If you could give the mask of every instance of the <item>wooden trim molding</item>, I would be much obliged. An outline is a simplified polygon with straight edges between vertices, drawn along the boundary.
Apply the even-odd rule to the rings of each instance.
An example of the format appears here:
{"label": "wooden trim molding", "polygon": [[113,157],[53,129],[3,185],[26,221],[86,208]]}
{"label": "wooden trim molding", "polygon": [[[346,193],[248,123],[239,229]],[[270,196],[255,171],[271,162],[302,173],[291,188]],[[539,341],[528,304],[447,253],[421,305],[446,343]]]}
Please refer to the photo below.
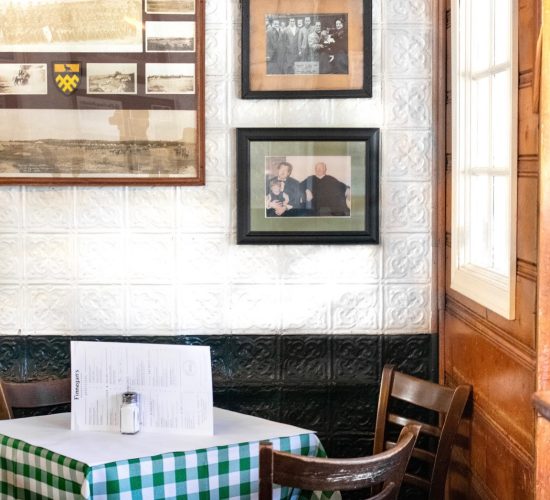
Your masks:
{"label": "wooden trim molding", "polygon": [[[550,223],[550,68],[550,29],[544,29],[542,33],[541,79],[540,124],[540,159],[541,163],[539,185],[539,221],[538,256],[539,278],[537,302],[538,304],[537,321],[538,357],[538,370],[537,391],[550,391],[550,234],[547,229]],[[543,0],[542,5],[543,25],[550,26],[550,0]],[[547,486],[550,492],[550,479]]]}
{"label": "wooden trim molding", "polygon": [[447,294],[446,310],[449,314],[467,325],[486,339],[500,351],[508,355],[512,355],[516,361],[526,368],[534,372],[536,368],[536,351],[522,343],[512,336],[507,332],[473,311],[452,297]]}
{"label": "wooden trim molding", "polygon": [[[537,391],[550,391],[550,235],[547,229],[550,222],[550,90],[550,28],[550,0],[542,0],[539,4],[542,9],[542,25],[547,27],[542,32],[541,75],[541,90],[539,114],[540,124],[540,146],[541,172],[539,182],[539,224],[538,255],[539,277],[537,300],[537,342],[538,346],[537,373]],[[536,446],[537,452],[536,475],[536,499],[550,498],[550,422],[539,417],[536,421]]]}
{"label": "wooden trim molding", "polygon": [[446,144],[446,104],[448,96],[446,92],[447,82],[446,64],[447,50],[447,31],[451,24],[450,12],[447,8],[446,0],[432,0],[434,27],[432,47],[433,53],[432,73],[434,136],[434,159],[435,163],[433,182],[434,180],[433,198],[436,202],[433,208],[434,217],[433,222],[435,229],[435,247],[436,260],[434,264],[434,296],[437,300],[437,324],[432,326],[432,331],[438,329],[439,337],[439,381],[444,382],[445,351],[444,347],[444,328],[446,273],[446,254],[445,213],[446,201],[445,182],[447,165]]}
{"label": "wooden trim molding", "polygon": [[519,73],[519,85],[518,83],[519,88],[524,88],[532,86],[535,80],[535,76],[533,71],[530,69]]}
{"label": "wooden trim molding", "polygon": [[490,500],[501,500],[488,488],[486,484],[475,472],[475,470],[472,470],[472,478],[471,485],[473,489],[477,494],[479,498]]}
{"label": "wooden trim molding", "polygon": [[540,107],[541,76],[542,66],[542,47],[543,31],[543,27],[541,26],[537,42],[535,60],[534,66],[533,89],[533,112],[538,114]]}
{"label": "wooden trim molding", "polygon": [[517,275],[528,280],[533,282],[537,282],[537,278],[538,274],[537,264],[527,261],[518,258],[517,263]]}

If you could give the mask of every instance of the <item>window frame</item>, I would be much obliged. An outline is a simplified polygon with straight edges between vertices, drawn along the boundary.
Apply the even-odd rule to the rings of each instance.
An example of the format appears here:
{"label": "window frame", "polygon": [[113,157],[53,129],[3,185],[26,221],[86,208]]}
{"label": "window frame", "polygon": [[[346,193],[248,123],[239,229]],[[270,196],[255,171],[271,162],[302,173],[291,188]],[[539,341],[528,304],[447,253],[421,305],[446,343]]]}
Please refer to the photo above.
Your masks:
{"label": "window frame", "polygon": [[[518,120],[518,0],[511,0],[510,31],[509,69],[510,113],[509,169],[495,168],[492,158],[486,169],[474,168],[469,160],[474,142],[469,140],[471,133],[470,115],[474,102],[471,90],[474,79],[470,55],[474,41],[471,32],[473,28],[469,22],[471,3],[481,0],[452,0],[451,40],[452,68],[452,158],[451,277],[450,288],[477,302],[507,319],[515,319],[517,204],[517,142]],[[485,267],[473,264],[469,254],[470,250],[472,209],[470,203],[472,192],[470,178],[481,173],[493,181],[498,177],[508,179],[505,236],[507,248],[506,275],[495,271],[493,267]],[[502,64],[495,63],[493,49],[487,77],[492,78],[501,72]],[[491,47],[494,47],[495,32],[491,27]],[[486,239],[492,239],[493,230],[486,230]],[[494,25],[494,11],[490,7],[490,22]],[[492,101],[488,114],[491,121],[493,110]],[[488,195],[493,197],[494,189],[487,189]],[[491,6],[502,0],[492,0]],[[491,135],[495,130],[489,125]],[[492,197],[490,206],[494,209]]]}

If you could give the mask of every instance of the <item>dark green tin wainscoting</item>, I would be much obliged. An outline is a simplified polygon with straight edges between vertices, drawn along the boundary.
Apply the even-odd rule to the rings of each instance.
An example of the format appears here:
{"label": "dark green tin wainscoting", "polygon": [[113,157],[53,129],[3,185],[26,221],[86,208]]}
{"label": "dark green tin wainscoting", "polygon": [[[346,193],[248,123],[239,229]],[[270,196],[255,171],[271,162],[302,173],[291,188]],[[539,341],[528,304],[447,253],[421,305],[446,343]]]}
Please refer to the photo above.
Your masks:
{"label": "dark green tin wainscoting", "polygon": [[381,370],[385,363],[394,363],[400,370],[419,377],[433,380],[437,379],[437,334],[401,334],[397,335],[235,335],[114,337],[110,336],[0,336],[0,377],[19,381],[67,376],[70,370],[70,340],[105,341],[209,345],[212,353],[214,400],[216,406],[316,430],[330,457],[366,455],[371,452]]}

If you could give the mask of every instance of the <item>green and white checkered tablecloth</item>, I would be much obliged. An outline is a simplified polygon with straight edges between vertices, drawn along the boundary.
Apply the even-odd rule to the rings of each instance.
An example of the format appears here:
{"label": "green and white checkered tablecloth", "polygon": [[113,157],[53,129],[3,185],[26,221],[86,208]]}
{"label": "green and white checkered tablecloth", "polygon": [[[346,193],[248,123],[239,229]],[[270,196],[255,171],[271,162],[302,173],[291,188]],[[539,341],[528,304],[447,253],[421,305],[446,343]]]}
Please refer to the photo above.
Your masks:
{"label": "green and white checkered tablecloth", "polygon": [[[256,498],[258,486],[258,465],[259,443],[253,442],[182,452],[165,453],[160,455],[124,460],[92,466],[7,436],[0,436],[0,495],[2,499],[79,499],[110,500],[187,499],[191,500]],[[311,456],[326,456],[316,434],[302,434],[296,436],[271,439],[275,449]],[[285,488],[275,488],[274,498],[288,499],[311,498],[311,494]]]}

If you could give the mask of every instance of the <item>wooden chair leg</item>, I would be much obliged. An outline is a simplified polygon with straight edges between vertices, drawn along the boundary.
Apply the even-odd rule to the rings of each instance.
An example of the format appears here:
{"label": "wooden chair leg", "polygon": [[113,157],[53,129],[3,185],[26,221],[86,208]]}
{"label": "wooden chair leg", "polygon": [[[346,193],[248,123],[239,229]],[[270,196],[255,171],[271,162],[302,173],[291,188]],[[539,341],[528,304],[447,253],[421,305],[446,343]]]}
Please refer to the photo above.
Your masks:
{"label": "wooden chair leg", "polygon": [[273,450],[271,442],[261,442],[259,452],[259,469],[260,473],[259,482],[259,500],[272,500],[273,476]]}

